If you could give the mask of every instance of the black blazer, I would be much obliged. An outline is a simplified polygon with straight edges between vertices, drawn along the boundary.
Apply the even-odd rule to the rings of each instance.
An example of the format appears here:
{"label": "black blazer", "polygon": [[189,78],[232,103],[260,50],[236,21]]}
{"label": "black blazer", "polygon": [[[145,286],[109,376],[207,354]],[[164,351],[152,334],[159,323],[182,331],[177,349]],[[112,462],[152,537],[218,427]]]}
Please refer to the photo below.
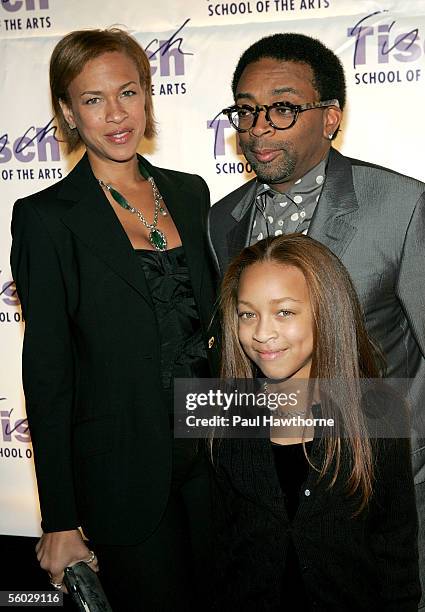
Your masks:
{"label": "black blazer", "polygon": [[[347,497],[346,484],[349,473],[344,462],[334,487],[330,487],[335,463],[322,480],[318,480],[318,472],[310,467],[307,479],[301,488],[299,507],[293,521],[289,520],[275,467],[269,440],[252,440],[234,439],[217,442],[215,462],[217,478],[215,499],[217,584],[214,611],[245,610],[249,612],[274,612],[299,609],[285,595],[282,578],[291,541],[295,549],[305,589],[312,611],[323,612],[416,612],[421,593],[418,568],[417,522],[410,456],[409,439],[386,439],[374,440],[375,485],[373,495],[366,510],[359,515],[353,516],[360,506],[357,496]],[[321,467],[324,456],[323,446],[315,438],[311,454],[313,465]],[[288,471],[295,468],[288,464]]]}
{"label": "black blazer", "polygon": [[[160,353],[159,330],[144,273],[125,232],[92,172],[86,154],[65,179],[38,193],[18,201],[13,210],[11,266],[26,323],[23,353],[23,379],[27,410],[33,444],[44,532],[81,527],[95,543],[128,544],[142,541],[155,529],[167,504],[171,470],[171,437],[167,409],[160,382]],[[198,176],[153,167],[145,158],[144,163],[154,178],[180,234],[185,251],[212,372],[218,360],[216,334],[209,326],[215,297],[206,236],[206,220],[209,207],[209,193],[205,182]]]}

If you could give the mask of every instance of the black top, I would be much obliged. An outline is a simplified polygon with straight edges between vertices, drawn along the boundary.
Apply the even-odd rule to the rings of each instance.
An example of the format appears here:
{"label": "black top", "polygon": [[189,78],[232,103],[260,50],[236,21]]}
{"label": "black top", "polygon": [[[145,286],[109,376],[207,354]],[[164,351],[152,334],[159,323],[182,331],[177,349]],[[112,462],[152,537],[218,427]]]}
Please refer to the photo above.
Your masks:
{"label": "black top", "polygon": [[[304,452],[303,444],[291,444],[283,445],[272,443],[272,448],[276,470],[281,488],[284,495],[287,513],[291,522],[294,518],[299,504],[299,496],[301,487],[307,478],[309,465]],[[305,443],[307,453],[311,451],[312,442]]]}
{"label": "black top", "polygon": [[[271,447],[273,452],[275,467],[284,498],[288,518],[292,522],[296,514],[299,505],[301,488],[308,476],[309,466],[302,443],[284,445],[272,443]],[[305,586],[301,574],[299,561],[291,538],[288,545],[285,567],[282,584],[283,599],[289,602],[296,602],[298,612],[307,612],[311,609],[308,603]],[[311,452],[312,442],[306,442],[305,445],[307,454]]]}
{"label": "black top", "polygon": [[169,412],[173,412],[172,392],[174,378],[207,377],[209,372],[205,349],[202,336],[200,322],[191,284],[184,248],[181,246],[164,251],[136,249],[136,253],[140,259],[150,291],[153,302],[159,330],[161,355],[161,379],[163,388],[170,397]]}

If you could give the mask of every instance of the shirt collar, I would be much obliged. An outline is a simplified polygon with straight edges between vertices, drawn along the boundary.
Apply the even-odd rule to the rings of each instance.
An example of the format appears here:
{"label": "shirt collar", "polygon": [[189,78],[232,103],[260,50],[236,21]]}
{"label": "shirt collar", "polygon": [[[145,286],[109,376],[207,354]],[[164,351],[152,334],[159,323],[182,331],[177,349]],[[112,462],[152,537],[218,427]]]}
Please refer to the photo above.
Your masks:
{"label": "shirt collar", "polygon": [[[315,189],[324,182],[329,153],[328,153],[323,160],[311,169],[298,181],[293,185],[288,194],[293,196],[297,194],[307,193]],[[239,222],[253,205],[257,198],[269,192],[271,196],[276,193],[269,184],[261,183],[256,177],[252,182],[249,188],[241,200],[237,204],[231,213],[234,219]],[[318,176],[323,177],[321,183],[317,182]]]}
{"label": "shirt collar", "polygon": [[[312,193],[323,185],[326,174],[326,167],[328,159],[328,155],[293,184],[289,191],[285,192],[286,196],[292,197],[296,195],[302,195]],[[274,190],[272,185],[269,187],[271,196],[280,192]]]}

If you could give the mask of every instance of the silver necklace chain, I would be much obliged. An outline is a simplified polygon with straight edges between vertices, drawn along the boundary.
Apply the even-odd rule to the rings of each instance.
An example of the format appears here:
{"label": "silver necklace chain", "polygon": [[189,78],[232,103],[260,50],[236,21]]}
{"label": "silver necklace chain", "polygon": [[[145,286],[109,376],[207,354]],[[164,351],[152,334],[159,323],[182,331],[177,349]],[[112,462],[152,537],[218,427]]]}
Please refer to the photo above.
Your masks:
{"label": "silver necklace chain", "polygon": [[148,176],[147,180],[150,184],[152,189],[154,201],[154,215],[152,223],[149,223],[141,211],[128,202],[126,198],[109,183],[105,183],[102,179],[98,179],[99,184],[104,188],[108,190],[115,201],[123,208],[136,215],[141,223],[149,230],[149,241],[156,250],[162,251],[166,250],[167,244],[166,234],[157,228],[159,212],[164,216],[168,214],[164,206],[161,205],[162,196],[159,191],[152,176]]}
{"label": "silver necklace chain", "polygon": [[[148,180],[152,188],[154,199],[154,217],[152,223],[149,223],[141,211],[129,203],[124,196],[117,191],[110,183],[105,183],[102,179],[98,179],[99,184],[110,192],[118,203],[124,208],[137,216],[139,219],[148,229],[152,229],[156,228],[158,221],[159,211],[163,216],[167,216],[167,211],[161,205],[162,196],[159,191],[152,176],[146,180]],[[113,191],[120,195],[125,202],[126,205],[121,204],[113,195]]]}

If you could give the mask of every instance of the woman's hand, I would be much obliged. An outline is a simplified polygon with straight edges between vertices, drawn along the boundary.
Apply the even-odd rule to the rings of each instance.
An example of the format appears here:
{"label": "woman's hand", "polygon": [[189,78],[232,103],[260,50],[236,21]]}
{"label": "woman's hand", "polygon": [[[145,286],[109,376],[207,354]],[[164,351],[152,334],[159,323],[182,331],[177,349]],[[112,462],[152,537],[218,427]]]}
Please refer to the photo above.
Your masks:
{"label": "woman's hand", "polygon": [[[84,561],[88,562],[93,555],[84,542],[79,529],[47,533],[42,535],[35,548],[38,560],[42,569],[46,570],[50,577],[50,582],[57,585],[62,584],[64,573],[64,568],[73,564],[79,561]],[[95,556],[90,563],[90,568],[97,572],[98,568],[97,558]],[[62,586],[62,590],[66,592],[65,586]]]}

